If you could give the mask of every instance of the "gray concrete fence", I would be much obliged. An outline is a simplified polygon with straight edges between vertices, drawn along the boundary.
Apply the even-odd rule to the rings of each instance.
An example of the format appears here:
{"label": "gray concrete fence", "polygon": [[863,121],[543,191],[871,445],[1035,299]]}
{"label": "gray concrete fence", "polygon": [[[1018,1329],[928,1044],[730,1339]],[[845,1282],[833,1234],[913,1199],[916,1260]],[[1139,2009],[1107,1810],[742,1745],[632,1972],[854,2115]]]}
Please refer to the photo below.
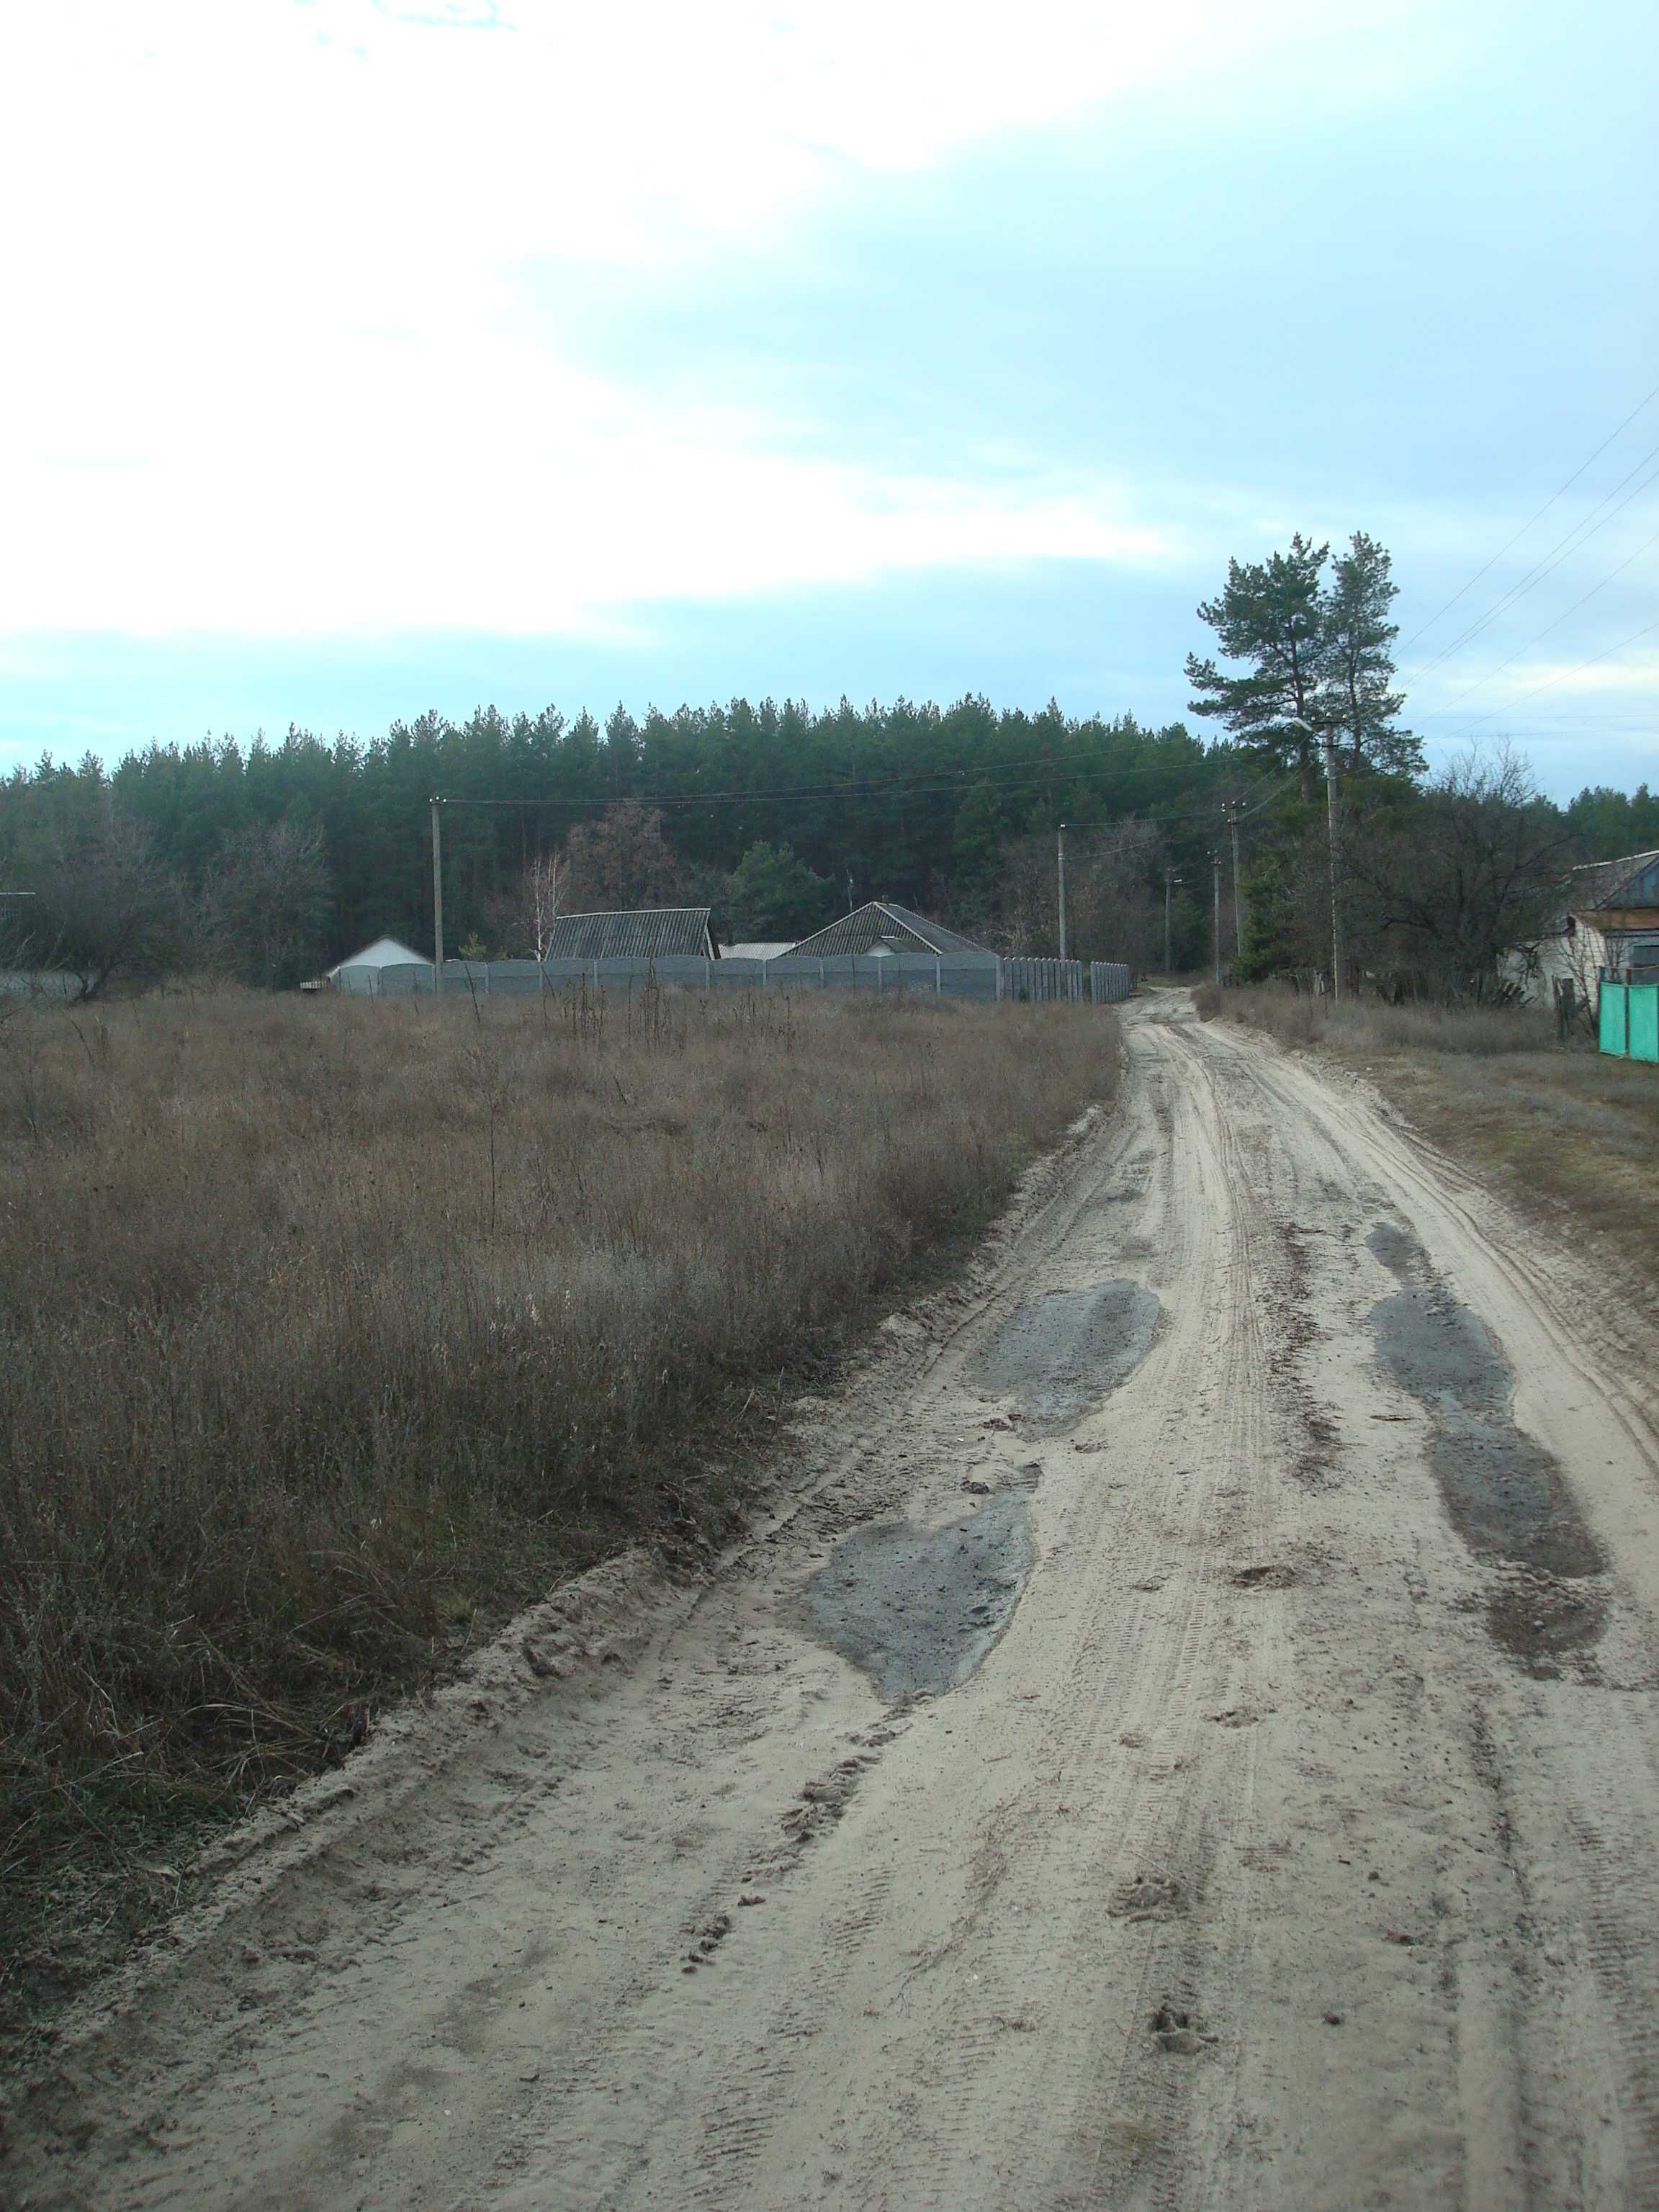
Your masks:
{"label": "gray concrete fence", "polygon": [[[1120,999],[1130,994],[1130,970],[1123,964],[1056,960],[987,957],[971,960],[900,954],[763,960],[675,956],[656,960],[445,962],[445,994],[523,995],[574,988],[635,990],[654,984],[714,992],[750,990],[766,993],[818,989],[850,989],[877,995],[905,993],[981,1000]],[[394,997],[433,992],[431,963],[343,968],[336,972],[336,988],[347,995]]]}

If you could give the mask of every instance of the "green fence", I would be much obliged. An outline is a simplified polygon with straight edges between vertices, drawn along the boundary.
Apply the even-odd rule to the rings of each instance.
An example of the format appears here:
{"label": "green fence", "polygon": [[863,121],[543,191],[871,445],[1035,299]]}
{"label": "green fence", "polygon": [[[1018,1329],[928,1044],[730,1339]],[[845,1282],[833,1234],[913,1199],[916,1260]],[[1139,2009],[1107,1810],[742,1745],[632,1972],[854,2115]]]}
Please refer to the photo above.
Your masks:
{"label": "green fence", "polygon": [[1604,980],[1600,986],[1599,1044],[1601,1053],[1659,1064],[1659,984],[1623,984]]}

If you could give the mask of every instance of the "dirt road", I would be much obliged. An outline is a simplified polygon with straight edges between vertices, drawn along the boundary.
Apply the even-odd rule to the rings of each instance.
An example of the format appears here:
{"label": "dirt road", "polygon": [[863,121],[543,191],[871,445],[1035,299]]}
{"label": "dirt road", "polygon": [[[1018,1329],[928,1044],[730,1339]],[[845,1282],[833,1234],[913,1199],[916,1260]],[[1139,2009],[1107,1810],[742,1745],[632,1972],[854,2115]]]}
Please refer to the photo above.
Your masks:
{"label": "dirt road", "polygon": [[1659,2206],[1659,1455],[1652,1389],[1566,1257],[1532,1249],[1491,1200],[1352,1086],[1163,997],[1128,1011],[1124,1098],[1048,1166],[966,1281],[894,1322],[841,1401],[802,1407],[771,1520],[700,1589],[665,1592],[636,1561],[549,1607],[439,1711],[409,1721],[264,1828],[126,2014],[66,2048],[63,2072],[21,2115],[0,2190],[34,2207],[742,2209],[1478,2207]]}

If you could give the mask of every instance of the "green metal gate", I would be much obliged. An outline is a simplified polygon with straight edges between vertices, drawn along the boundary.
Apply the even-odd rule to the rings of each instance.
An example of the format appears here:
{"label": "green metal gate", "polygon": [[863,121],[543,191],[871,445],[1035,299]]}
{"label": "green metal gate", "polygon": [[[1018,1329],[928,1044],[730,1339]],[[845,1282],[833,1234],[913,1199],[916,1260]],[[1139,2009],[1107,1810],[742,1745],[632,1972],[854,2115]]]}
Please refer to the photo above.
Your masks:
{"label": "green metal gate", "polygon": [[1628,984],[1603,980],[1600,985],[1599,1048],[1603,1054],[1659,1064],[1659,983]]}

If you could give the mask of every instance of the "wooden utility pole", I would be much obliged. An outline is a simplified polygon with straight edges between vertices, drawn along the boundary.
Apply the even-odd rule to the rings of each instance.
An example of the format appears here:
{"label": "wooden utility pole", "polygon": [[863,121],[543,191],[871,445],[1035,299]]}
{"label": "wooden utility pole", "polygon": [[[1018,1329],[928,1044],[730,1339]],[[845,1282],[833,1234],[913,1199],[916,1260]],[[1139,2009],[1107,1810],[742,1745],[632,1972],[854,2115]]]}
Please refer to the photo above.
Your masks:
{"label": "wooden utility pole", "polygon": [[434,795],[430,803],[434,916],[434,995],[441,995],[443,989],[444,946],[441,809],[444,802]]}
{"label": "wooden utility pole", "polygon": [[1165,957],[1164,966],[1166,977],[1172,973],[1172,939],[1171,928],[1172,887],[1185,880],[1167,866],[1164,872],[1165,882],[1164,946]]}
{"label": "wooden utility pole", "polygon": [[1065,843],[1066,824],[1060,823],[1058,831],[1057,860],[1057,878],[1059,928],[1059,957],[1063,961],[1067,957],[1067,932],[1065,867]]}

